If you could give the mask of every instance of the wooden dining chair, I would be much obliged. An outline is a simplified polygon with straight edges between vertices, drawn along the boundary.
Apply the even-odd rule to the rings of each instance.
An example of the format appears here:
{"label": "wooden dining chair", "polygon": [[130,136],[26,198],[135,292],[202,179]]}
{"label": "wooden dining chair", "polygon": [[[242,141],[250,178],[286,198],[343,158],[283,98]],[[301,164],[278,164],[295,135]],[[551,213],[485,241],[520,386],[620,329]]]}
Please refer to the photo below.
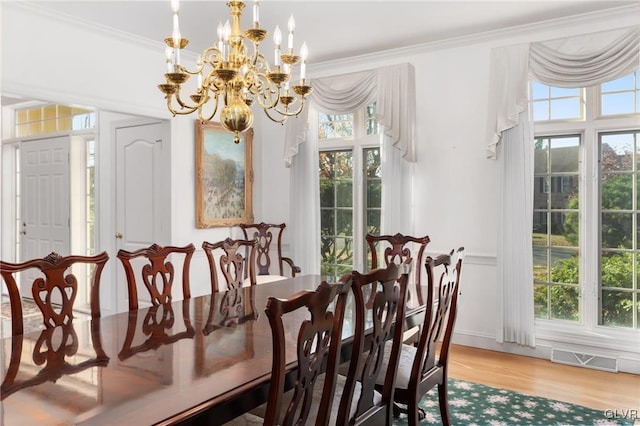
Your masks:
{"label": "wooden dining chair", "polygon": [[[270,324],[272,341],[272,364],[267,403],[225,424],[229,426],[263,425],[302,425],[307,424],[324,425],[335,424],[337,409],[332,410],[334,398],[352,398],[336,388],[337,372],[341,351],[343,327],[347,300],[352,281],[350,276],[338,283],[328,283],[324,281],[314,290],[301,291],[286,299],[269,297],[265,311]],[[298,329],[296,344],[292,345],[285,329],[291,329],[291,323]],[[287,369],[291,359],[295,359],[298,367],[292,373]],[[295,351],[295,355],[288,355],[289,351]]]}
{"label": "wooden dining chair", "polygon": [[[430,240],[429,236],[415,237],[397,233],[394,235],[375,236],[370,234],[365,235],[371,257],[371,268],[374,269],[387,266],[392,263],[398,264],[411,263],[418,265],[422,264],[425,249]],[[418,290],[421,284],[421,274],[420,268],[415,268],[412,272],[413,277],[410,277],[410,281],[409,285],[413,285]]]}
{"label": "wooden dining chair", "polygon": [[192,243],[184,247],[168,246],[161,246],[155,243],[150,246],[132,252],[121,249],[116,253],[123,266],[127,282],[129,299],[129,310],[134,310],[138,308],[138,283],[136,277],[136,269],[132,263],[134,259],[142,260],[142,262],[135,261],[136,266],[140,265],[138,272],[142,281],[150,296],[150,301],[153,306],[168,303],[172,300],[172,285],[176,274],[174,264],[167,257],[177,254],[184,254],[184,259],[182,266],[182,287],[183,299],[190,298],[190,285],[189,276],[190,264],[195,248]]}
{"label": "wooden dining chair", "polygon": [[[405,412],[408,416],[408,423],[412,426],[418,425],[420,419],[424,418],[424,413],[418,404],[422,397],[433,387],[437,385],[440,412],[443,424],[448,426],[451,422],[448,411],[447,386],[448,355],[457,312],[457,303],[462,265],[465,253],[464,247],[436,257],[427,256],[425,263],[428,287],[425,317],[417,345],[403,345],[400,358],[394,399],[396,403],[395,408],[395,415]],[[393,365],[391,347],[386,347],[384,365]],[[434,294],[438,299],[434,301]],[[405,409],[398,404],[405,405]]]}
{"label": "wooden dining chair", "polygon": [[[386,266],[392,263],[400,264],[409,263],[416,265],[422,265],[423,258],[425,249],[430,240],[429,236],[418,237],[408,236],[398,233],[394,235],[375,236],[368,233],[365,238],[368,245],[371,258],[372,269]],[[421,268],[415,267],[409,276],[407,300],[410,301],[414,297],[418,299],[417,303],[420,305],[424,304],[420,290],[421,282]],[[419,327],[413,327],[405,326],[405,330],[403,338],[406,342],[411,342],[415,340],[419,332]],[[366,303],[370,306],[371,302]]]}
{"label": "wooden dining chair", "polygon": [[[394,325],[403,323],[404,318],[408,276],[412,265],[408,263],[399,266],[391,262],[386,268],[380,268],[364,274],[354,271],[352,275],[352,290],[354,302],[353,323],[354,330],[353,339],[353,347],[346,377],[344,383],[343,394],[353,396],[352,400],[341,398],[336,424],[382,424],[391,425],[393,417],[393,404],[396,376],[396,370],[402,343],[402,328]],[[392,352],[389,362],[383,368],[382,361],[386,345],[388,341]],[[374,294],[368,299],[374,302],[369,309],[365,301],[369,292]],[[380,391],[376,390],[377,381],[383,384]]]}
{"label": "wooden dining chair", "polygon": [[[329,423],[337,379],[337,369],[339,361],[346,302],[352,279],[348,278],[346,281],[335,284],[322,282],[315,291],[304,291],[296,294],[285,300],[273,297],[269,297],[265,311],[271,325],[273,349],[272,372],[264,421],[264,425],[282,425],[307,424],[313,417],[316,425],[336,424],[333,422]],[[287,353],[287,339],[285,335],[284,316],[299,310],[308,310],[308,318],[301,322],[297,342],[297,369],[292,391],[287,392],[291,400],[285,401],[285,380],[288,360]],[[342,398],[351,399],[342,391]],[[313,397],[320,392],[319,399]]]}
{"label": "wooden dining chair", "polygon": [[234,289],[241,288],[246,280],[251,286],[256,284],[255,264],[256,240],[234,240],[227,237],[225,240],[214,243],[203,241],[202,247],[207,257],[210,271],[211,293],[221,291],[218,280],[218,270],[216,266],[216,254],[218,257],[218,262],[220,270],[226,282],[226,289]]}
{"label": "wooden dining chair", "polygon": [[[94,256],[62,256],[54,252],[43,258],[33,259],[20,263],[0,262],[0,274],[7,289],[10,305],[12,329],[11,353],[8,368],[0,385],[0,401],[19,390],[49,381],[54,382],[64,375],[77,373],[91,367],[108,365],[109,358],[103,350],[100,334],[100,307],[99,292],[101,274],[109,258],[106,251]],[[16,275],[25,273],[31,270],[37,271],[38,275],[31,284],[31,296],[41,312],[45,329],[41,331],[32,349],[33,366],[43,366],[36,374],[19,380],[20,363],[23,356],[24,327],[20,288],[16,280]],[[91,315],[90,332],[96,356],[74,363],[78,345],[78,339],[73,323],[74,315],[73,311],[78,292],[78,280],[72,269],[76,265],[83,264],[92,268],[89,284],[89,295]]]}
{"label": "wooden dining chair", "polygon": [[[259,283],[265,279],[259,277],[270,276],[286,276],[285,272],[284,263],[288,265],[291,278],[302,271],[296,266],[291,258],[284,257],[282,253],[282,238],[284,230],[287,226],[283,223],[279,224],[269,224],[262,222],[255,224],[240,224],[245,240],[252,240],[257,239],[258,243],[256,249],[256,263],[257,269],[256,273]],[[274,243],[276,254],[275,259],[272,253],[272,243]]]}
{"label": "wooden dining chair", "polygon": [[82,264],[89,265],[93,269],[89,284],[89,297],[91,314],[93,318],[100,317],[100,276],[109,257],[105,251],[95,256],[81,256],[77,255],[63,256],[53,252],[43,258],[38,258],[19,263],[13,263],[0,261],[0,272],[9,297],[12,321],[12,335],[22,334],[24,329],[20,289],[16,279],[16,274],[23,274],[31,270],[37,271],[37,276],[31,284],[31,295],[34,301],[41,311],[45,328],[51,328],[61,325],[70,324],[74,316],[73,311],[78,291],[78,280],[72,269],[75,265]]}

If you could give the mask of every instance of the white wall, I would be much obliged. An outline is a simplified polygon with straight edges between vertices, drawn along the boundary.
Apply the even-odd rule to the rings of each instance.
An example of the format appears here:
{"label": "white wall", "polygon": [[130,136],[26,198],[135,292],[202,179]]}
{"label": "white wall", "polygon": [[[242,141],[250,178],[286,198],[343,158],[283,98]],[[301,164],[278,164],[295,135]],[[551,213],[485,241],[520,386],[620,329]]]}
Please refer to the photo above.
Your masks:
{"label": "white wall", "polygon": [[[497,161],[485,159],[489,58],[491,47],[556,38],[638,24],[640,15],[637,7],[623,13],[592,15],[462,39],[363,56],[309,67],[310,77],[317,77],[367,69],[403,62],[411,62],[416,69],[418,162],[414,167],[414,229],[416,234],[429,234],[432,240],[428,251],[439,252],[464,244],[468,253],[464,270],[463,293],[457,325],[457,341],[503,350],[529,352],[517,347],[495,345],[496,314],[496,250],[499,170]],[[54,18],[17,3],[3,2],[2,7],[2,92],[42,99],[93,106],[104,110],[169,119],[161,95],[155,86],[162,79],[164,56],[162,43],[138,40]],[[215,241],[230,235],[230,228],[195,230],[194,117],[172,118],[171,203],[171,241],[178,246],[190,242],[199,247],[203,240]],[[254,146],[254,213],[256,221],[289,222],[290,213],[289,194],[289,174],[282,159],[284,129],[256,111]],[[194,275],[208,273],[204,255],[200,249],[193,260]],[[115,231],[103,220],[101,234],[106,238]],[[546,356],[544,342],[535,355]],[[193,294],[202,294],[207,289],[195,287]],[[103,184],[110,180],[108,174],[101,177]]]}
{"label": "white wall", "polygon": [[[413,226],[415,235],[429,235],[431,239],[427,252],[444,252],[459,246],[466,246],[467,256],[463,270],[462,291],[454,341],[464,344],[548,358],[552,347],[556,347],[600,355],[619,357],[621,370],[640,373],[640,347],[637,341],[628,340],[614,348],[598,346],[598,339],[592,339],[593,344],[582,344],[586,340],[576,336],[564,341],[538,340],[536,350],[511,344],[498,344],[495,340],[498,319],[497,264],[497,248],[500,170],[498,161],[486,159],[487,100],[490,50],[495,47],[552,39],[634,25],[639,22],[640,9],[636,7],[608,15],[595,14],[506,31],[387,52],[317,65],[311,68],[312,78],[364,70],[408,61],[415,66],[416,81],[418,162],[410,167],[414,169]],[[265,186],[287,185],[280,174],[264,173]],[[264,199],[263,211],[281,210],[281,200]],[[274,140],[280,137],[273,128],[262,128],[263,135]],[[274,153],[268,155],[269,161],[277,159]]]}

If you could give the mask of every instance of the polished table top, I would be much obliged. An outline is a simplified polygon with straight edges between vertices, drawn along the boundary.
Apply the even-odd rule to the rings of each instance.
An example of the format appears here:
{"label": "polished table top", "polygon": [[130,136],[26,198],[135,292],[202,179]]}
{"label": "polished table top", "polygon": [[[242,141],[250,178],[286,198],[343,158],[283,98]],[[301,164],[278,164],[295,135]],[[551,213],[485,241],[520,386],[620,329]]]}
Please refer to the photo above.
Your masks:
{"label": "polished table top", "polygon": [[[269,296],[286,298],[301,290],[315,289],[321,280],[319,276],[308,275],[231,291],[196,297],[159,307],[143,308],[90,321],[76,321],[69,326],[2,339],[2,399],[0,403],[0,422],[4,425],[84,424],[99,425],[125,424],[129,425],[166,424],[178,422],[203,411],[222,407],[268,383],[271,373],[272,348],[270,327],[264,311]],[[304,316],[293,315],[286,318],[286,326],[291,338],[291,348],[295,347],[297,331]],[[409,292],[408,312],[420,312],[419,300]],[[345,339],[353,334],[348,313],[344,329]],[[295,351],[287,350],[293,366]]]}

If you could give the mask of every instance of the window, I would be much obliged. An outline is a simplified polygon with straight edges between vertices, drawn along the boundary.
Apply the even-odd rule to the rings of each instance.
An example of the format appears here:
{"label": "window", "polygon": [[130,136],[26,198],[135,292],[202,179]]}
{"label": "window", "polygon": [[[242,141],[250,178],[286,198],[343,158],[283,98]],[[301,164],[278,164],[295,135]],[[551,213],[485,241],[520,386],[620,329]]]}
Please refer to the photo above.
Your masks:
{"label": "window", "polygon": [[[562,136],[560,137],[540,138],[535,140],[535,160],[534,179],[539,183],[533,187],[547,189],[551,187],[551,191],[534,191],[533,251],[535,312],[537,317],[573,320],[579,319],[579,306],[578,302],[579,288],[579,189],[577,176],[579,172],[580,136]],[[572,188],[564,188],[564,182],[576,182]]]}
{"label": "window", "polygon": [[378,135],[378,124],[375,118],[375,103],[360,111],[347,114],[336,114],[318,113],[319,174],[321,235],[321,275],[338,278],[356,268],[363,268],[366,251],[364,235],[368,233],[379,234],[381,215],[381,176],[380,139]]}
{"label": "window", "polygon": [[636,72],[616,80],[603,84],[601,88],[601,111],[603,116],[615,115],[633,113],[640,113],[640,73]]}
{"label": "window", "polygon": [[533,234],[534,304],[536,318],[568,321],[589,327],[600,326],[640,329],[640,174],[639,83],[640,73],[635,73],[600,86],[581,89],[563,89],[546,86],[536,82],[532,84],[532,111],[536,136],[534,142],[534,197]]}
{"label": "window", "polygon": [[95,142],[92,138],[91,140],[86,141],[86,181],[85,188],[86,192],[85,196],[86,218],[86,228],[85,232],[86,238],[86,255],[95,255]]}
{"label": "window", "polygon": [[576,88],[559,88],[547,86],[537,82],[533,82],[531,91],[532,97],[532,106],[533,116],[535,121],[546,120],[556,120],[581,119],[583,116],[583,90]]}
{"label": "window", "polygon": [[67,132],[72,130],[89,129],[95,127],[95,114],[92,110],[64,105],[51,104],[20,109],[15,111],[15,137],[21,137],[34,136],[59,132]]}
{"label": "window", "polygon": [[628,132],[604,133],[599,135],[600,166],[599,171],[601,236],[600,241],[600,281],[601,285],[600,322],[605,325],[639,328],[640,298],[640,289],[638,275],[640,271],[640,228],[639,224],[640,210],[638,185],[640,177],[638,164],[640,149],[640,132]]}

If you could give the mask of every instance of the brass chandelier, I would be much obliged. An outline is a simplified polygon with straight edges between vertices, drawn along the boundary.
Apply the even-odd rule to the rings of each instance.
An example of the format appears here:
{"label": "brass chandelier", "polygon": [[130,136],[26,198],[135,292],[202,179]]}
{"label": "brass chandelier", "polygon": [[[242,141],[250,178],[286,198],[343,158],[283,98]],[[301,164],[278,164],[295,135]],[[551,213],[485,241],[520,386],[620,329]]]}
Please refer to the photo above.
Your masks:
{"label": "brass chandelier", "polygon": [[[269,33],[259,26],[259,1],[253,1],[253,27],[241,32],[241,17],[245,2],[231,0],[227,2],[231,17],[231,23],[219,24],[217,30],[219,40],[200,55],[193,70],[186,69],[180,62],[180,51],[187,46],[188,40],[181,36],[179,26],[179,0],[171,0],[173,15],[173,35],[165,39],[167,64],[166,82],[157,86],[165,95],[168,109],[173,115],[180,114],[185,115],[197,111],[200,122],[211,121],[221,106],[219,118],[223,127],[234,134],[234,143],[239,143],[239,134],[250,128],[253,122],[253,114],[250,107],[255,101],[271,120],[278,123],[284,123],[288,117],[298,115],[304,107],[305,96],[312,92],[312,87],[306,84],[306,61],[308,53],[306,42],[301,47],[299,56],[293,53],[293,37],[295,22],[292,15],[288,23],[288,39],[287,48],[283,53],[280,46],[282,35],[277,25],[273,37],[275,46],[273,66],[269,65],[267,58],[259,50],[259,46]],[[186,101],[181,95],[182,85],[193,75],[197,75],[197,87]],[[291,84],[293,66],[300,62],[299,84]],[[245,43],[245,38],[253,43],[253,52],[249,52]]]}

